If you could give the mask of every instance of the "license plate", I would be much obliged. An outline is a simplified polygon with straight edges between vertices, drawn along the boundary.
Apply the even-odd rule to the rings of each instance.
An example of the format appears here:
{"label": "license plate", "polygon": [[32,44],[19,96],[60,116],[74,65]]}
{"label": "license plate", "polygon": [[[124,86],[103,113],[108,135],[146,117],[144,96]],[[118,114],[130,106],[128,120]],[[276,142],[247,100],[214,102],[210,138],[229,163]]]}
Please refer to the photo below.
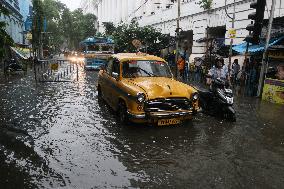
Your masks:
{"label": "license plate", "polygon": [[180,120],[176,119],[160,119],[162,120],[158,120],[158,126],[173,125],[181,123],[180,122]]}

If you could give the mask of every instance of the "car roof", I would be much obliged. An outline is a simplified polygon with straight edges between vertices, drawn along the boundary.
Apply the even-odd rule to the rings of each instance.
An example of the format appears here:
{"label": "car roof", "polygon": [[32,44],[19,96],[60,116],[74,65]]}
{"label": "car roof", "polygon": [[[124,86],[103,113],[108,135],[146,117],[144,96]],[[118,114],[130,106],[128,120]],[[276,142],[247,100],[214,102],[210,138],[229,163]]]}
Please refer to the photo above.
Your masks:
{"label": "car roof", "polygon": [[124,62],[122,61],[133,60],[154,60],[159,61],[166,62],[165,60],[161,58],[156,56],[143,53],[119,53],[117,54],[113,54],[112,57],[117,58],[119,61]]}

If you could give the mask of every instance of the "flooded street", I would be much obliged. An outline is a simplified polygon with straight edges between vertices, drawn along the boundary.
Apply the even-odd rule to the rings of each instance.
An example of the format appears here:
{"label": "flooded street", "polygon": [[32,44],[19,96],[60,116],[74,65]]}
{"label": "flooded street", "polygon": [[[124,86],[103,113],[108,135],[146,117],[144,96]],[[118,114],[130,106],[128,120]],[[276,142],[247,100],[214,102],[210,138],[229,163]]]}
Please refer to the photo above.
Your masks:
{"label": "flooded street", "polygon": [[212,117],[200,114],[191,122],[186,125],[160,128],[134,125],[126,126],[117,124],[114,114],[103,102],[98,102],[96,88],[97,72],[87,72],[80,68],[78,82],[42,83],[35,84],[32,73],[23,78],[12,78],[7,82],[0,82],[0,125],[0,188],[123,188],[237,188],[283,188],[284,180],[284,106],[263,102],[255,98],[236,96],[237,123],[231,123]]}

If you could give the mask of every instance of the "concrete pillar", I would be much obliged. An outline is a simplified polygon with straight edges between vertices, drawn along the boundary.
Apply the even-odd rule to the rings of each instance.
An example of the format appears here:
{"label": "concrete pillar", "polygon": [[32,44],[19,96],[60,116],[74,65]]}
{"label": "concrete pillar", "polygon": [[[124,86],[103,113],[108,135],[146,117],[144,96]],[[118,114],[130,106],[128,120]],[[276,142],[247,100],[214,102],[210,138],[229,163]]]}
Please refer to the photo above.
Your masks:
{"label": "concrete pillar", "polygon": [[119,17],[118,15],[119,21],[118,22],[120,23],[122,19],[122,15],[123,5],[123,0],[119,0],[119,11],[118,9],[119,13]]}
{"label": "concrete pillar", "polygon": [[124,19],[127,24],[128,21],[128,17],[130,8],[130,4],[129,0],[126,0],[126,10],[125,19]]}

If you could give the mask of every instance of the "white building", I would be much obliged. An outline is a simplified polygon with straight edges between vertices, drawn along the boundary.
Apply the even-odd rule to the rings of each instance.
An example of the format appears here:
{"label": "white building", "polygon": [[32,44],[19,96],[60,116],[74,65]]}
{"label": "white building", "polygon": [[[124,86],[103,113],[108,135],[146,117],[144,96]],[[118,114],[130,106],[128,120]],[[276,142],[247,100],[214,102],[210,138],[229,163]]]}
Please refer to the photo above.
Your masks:
{"label": "white building", "polygon": [[[99,31],[103,31],[102,22],[112,22],[116,24],[123,22],[129,23],[132,18],[136,18],[141,26],[152,26],[161,30],[161,32],[173,36],[175,35],[177,14],[177,0],[85,0],[93,3],[94,6],[90,9],[90,7],[83,7],[83,10],[93,12],[98,16],[99,26]],[[203,55],[208,47],[208,43],[204,42],[202,39],[213,37],[223,40],[226,46],[230,44],[230,40],[228,37],[228,31],[232,26],[231,19],[227,16],[226,11],[225,0],[214,0],[210,11],[206,11],[198,5],[199,0],[181,0],[181,12],[180,27],[186,34],[190,44],[191,53],[194,55],[199,56]],[[250,4],[254,0],[235,0],[235,14],[236,12],[235,28],[237,32],[237,36],[234,40],[233,44],[240,44],[248,34],[248,32],[245,28],[251,21],[246,17],[255,10],[250,8]],[[274,15],[276,17],[284,17],[284,0],[276,0],[276,9]],[[234,0],[227,0],[227,12],[231,17],[234,9]],[[267,0],[267,4],[264,18],[268,20],[268,15],[272,0]]]}
{"label": "white building", "polygon": [[9,34],[16,44],[25,44],[26,42],[24,38],[23,32],[25,31],[25,22],[27,18],[29,11],[31,5],[32,7],[32,3],[31,0],[0,0],[0,3],[4,5],[10,12],[10,16],[6,16],[2,14],[0,14],[0,21],[4,21],[7,25],[6,26],[6,30],[8,34]]}

